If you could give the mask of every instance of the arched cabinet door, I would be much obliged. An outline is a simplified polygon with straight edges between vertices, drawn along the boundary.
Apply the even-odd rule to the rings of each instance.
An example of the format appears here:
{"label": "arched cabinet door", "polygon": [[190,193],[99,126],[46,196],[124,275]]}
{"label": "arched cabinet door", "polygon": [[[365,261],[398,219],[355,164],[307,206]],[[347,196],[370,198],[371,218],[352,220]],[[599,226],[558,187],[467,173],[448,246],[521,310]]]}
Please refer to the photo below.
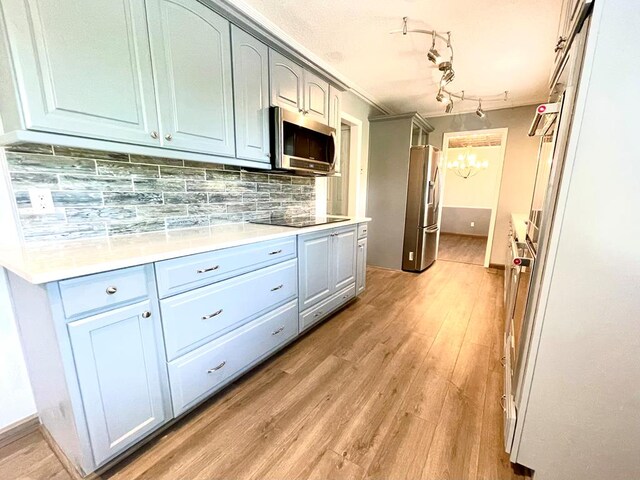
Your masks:
{"label": "arched cabinet door", "polygon": [[329,84],[319,77],[305,70],[305,115],[324,124],[329,124]]}
{"label": "arched cabinet door", "polygon": [[301,113],[304,113],[304,69],[289,59],[270,49],[269,55],[270,67],[271,93],[271,105],[278,106]]}
{"label": "arched cabinet door", "polygon": [[135,0],[95,0],[86,2],[74,0],[2,0],[2,8],[19,94],[24,125],[28,129],[137,144],[158,146],[158,123],[144,1]]}
{"label": "arched cabinet door", "polygon": [[156,80],[161,129],[161,139],[163,147],[196,152],[230,156],[235,154],[230,23],[200,3],[190,0],[146,0],[153,63]]}
{"label": "arched cabinet door", "polygon": [[248,160],[253,160],[266,163],[270,163],[269,124],[269,48],[261,42],[237,27],[232,26],[232,46],[235,113],[236,157]]}

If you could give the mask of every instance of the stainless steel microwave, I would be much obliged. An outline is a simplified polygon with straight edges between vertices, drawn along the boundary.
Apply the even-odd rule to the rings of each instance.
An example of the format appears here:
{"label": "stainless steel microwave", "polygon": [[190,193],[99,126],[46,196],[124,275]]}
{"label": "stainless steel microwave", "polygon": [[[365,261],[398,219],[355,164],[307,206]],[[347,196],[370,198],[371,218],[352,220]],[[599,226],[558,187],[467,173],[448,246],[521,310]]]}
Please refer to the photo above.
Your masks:
{"label": "stainless steel microwave", "polygon": [[328,175],[334,171],[337,156],[336,145],[336,129],[306,117],[303,113],[296,113],[277,107],[270,107],[272,165],[274,169],[290,171],[303,175]]}

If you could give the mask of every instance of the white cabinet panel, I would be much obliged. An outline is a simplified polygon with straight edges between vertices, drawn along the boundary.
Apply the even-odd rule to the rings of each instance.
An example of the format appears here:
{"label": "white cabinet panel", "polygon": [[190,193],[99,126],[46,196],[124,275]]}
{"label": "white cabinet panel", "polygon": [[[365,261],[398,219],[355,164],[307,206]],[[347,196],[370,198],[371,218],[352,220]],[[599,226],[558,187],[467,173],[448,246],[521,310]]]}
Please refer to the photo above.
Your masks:
{"label": "white cabinet panel", "polygon": [[304,69],[289,59],[270,49],[269,55],[270,67],[271,97],[271,104],[292,110],[298,112],[304,112]]}
{"label": "white cabinet panel", "polygon": [[366,285],[366,267],[367,245],[367,238],[363,238],[358,241],[358,245],[356,261],[357,266],[356,281],[356,294],[359,295],[365,291]]}
{"label": "white cabinet panel", "polygon": [[299,288],[300,310],[303,310],[313,305],[319,301],[329,296],[332,292],[332,262],[331,255],[333,238],[330,231],[326,231],[299,237]]}
{"label": "white cabinet panel", "polygon": [[168,148],[230,156],[235,155],[230,27],[229,22],[201,4],[190,0],[149,0],[147,4],[153,62],[157,85],[161,124],[162,145]]}
{"label": "white cabinet panel", "polygon": [[156,320],[152,317],[146,317],[143,312],[151,312],[150,301],[140,303],[71,323],[68,328],[94,456],[97,465],[103,464],[109,458],[124,450],[166,421],[163,405],[163,390],[160,372],[160,362],[156,339]]}
{"label": "white cabinet panel", "polygon": [[356,272],[356,250],[357,236],[355,227],[349,227],[346,229],[336,229],[333,239],[333,253],[332,257],[334,276],[334,282],[332,292],[339,290],[355,282]]}
{"label": "white cabinet panel", "polygon": [[235,113],[236,157],[270,163],[269,114],[269,66],[268,47],[250,35],[232,25],[232,46]]}
{"label": "white cabinet panel", "polygon": [[306,70],[304,75],[305,97],[305,115],[323,123],[329,124],[329,85],[326,81]]}
{"label": "white cabinet panel", "polygon": [[70,0],[3,0],[2,4],[22,107],[25,126],[30,129],[147,145],[159,146],[159,140],[150,135],[158,129],[156,108],[144,2],[137,0],[96,0],[89,2]]}

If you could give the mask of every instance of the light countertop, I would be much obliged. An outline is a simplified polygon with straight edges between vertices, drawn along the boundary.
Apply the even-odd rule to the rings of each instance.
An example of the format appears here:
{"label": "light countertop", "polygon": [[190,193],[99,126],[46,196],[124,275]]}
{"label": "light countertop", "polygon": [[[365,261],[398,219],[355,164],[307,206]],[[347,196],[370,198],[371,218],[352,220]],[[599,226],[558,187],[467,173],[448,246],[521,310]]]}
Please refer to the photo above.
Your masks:
{"label": "light countertop", "polygon": [[370,218],[361,217],[335,223],[298,228],[244,223],[139,234],[105,238],[53,242],[18,248],[10,248],[0,249],[0,265],[33,284],[39,284],[143,264],[263,241],[292,236],[370,221]]}
{"label": "light countertop", "polygon": [[524,242],[526,237],[527,228],[528,220],[528,215],[523,213],[511,213],[511,221],[513,229],[515,234],[515,238],[520,242]]}

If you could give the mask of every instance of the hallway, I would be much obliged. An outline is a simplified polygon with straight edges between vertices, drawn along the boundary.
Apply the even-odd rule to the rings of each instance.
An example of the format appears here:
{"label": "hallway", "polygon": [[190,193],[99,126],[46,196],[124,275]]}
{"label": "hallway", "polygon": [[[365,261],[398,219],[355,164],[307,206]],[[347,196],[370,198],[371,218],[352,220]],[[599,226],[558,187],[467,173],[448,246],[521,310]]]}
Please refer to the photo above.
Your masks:
{"label": "hallway", "polygon": [[[502,410],[500,406],[503,377],[500,361],[502,337],[502,277],[499,272],[467,264],[438,261],[426,272],[419,275],[369,267],[367,290],[358,300],[178,422],[146,446],[101,477],[116,479],[382,479],[502,479],[523,478],[523,472],[514,472],[502,447]],[[0,478],[7,480],[15,478],[70,478],[39,434],[35,433],[0,450]]]}
{"label": "hallway", "polygon": [[438,259],[441,260],[457,262],[476,265],[483,265],[484,263],[488,237],[462,235],[450,233],[441,232],[440,236],[438,252]]}

